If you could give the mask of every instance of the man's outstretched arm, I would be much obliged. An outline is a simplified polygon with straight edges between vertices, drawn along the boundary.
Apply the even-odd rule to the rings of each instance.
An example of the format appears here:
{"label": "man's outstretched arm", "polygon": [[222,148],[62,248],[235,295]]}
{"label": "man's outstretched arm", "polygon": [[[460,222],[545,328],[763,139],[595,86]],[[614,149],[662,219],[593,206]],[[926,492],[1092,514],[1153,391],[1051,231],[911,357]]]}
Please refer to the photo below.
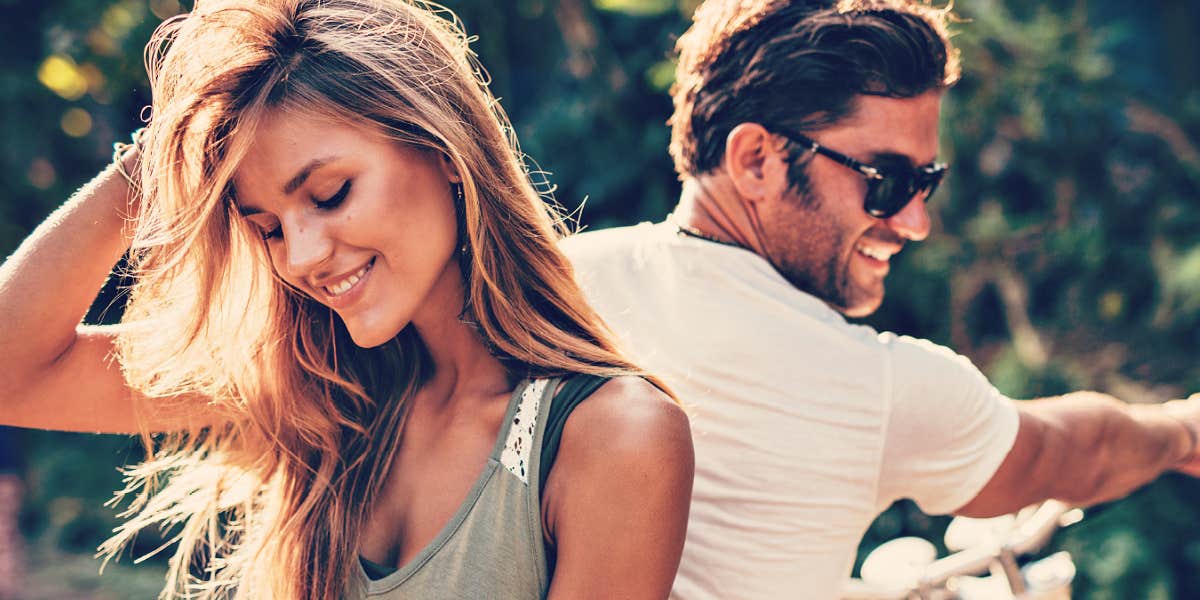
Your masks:
{"label": "man's outstretched arm", "polygon": [[1200,397],[1161,405],[1128,405],[1108,395],[1094,392],[1079,392],[1062,396],[1018,403],[1019,427],[1013,447],[994,475],[974,498],[954,513],[974,517],[993,516],[1013,512],[1026,505],[1052,498],[1078,505],[1088,505],[1122,497],[1170,469],[1200,472],[1196,432],[1200,425]]}

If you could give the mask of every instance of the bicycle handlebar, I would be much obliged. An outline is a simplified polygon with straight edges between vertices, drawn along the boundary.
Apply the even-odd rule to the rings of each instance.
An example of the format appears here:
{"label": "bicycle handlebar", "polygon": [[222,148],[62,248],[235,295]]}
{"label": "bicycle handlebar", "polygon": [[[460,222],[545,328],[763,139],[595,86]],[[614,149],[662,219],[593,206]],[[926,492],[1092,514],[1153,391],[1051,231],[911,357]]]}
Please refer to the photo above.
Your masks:
{"label": "bicycle handlebar", "polygon": [[1032,553],[1041,549],[1050,539],[1056,530],[1079,520],[1082,516],[1078,509],[1057,500],[1048,500],[1037,506],[1027,518],[1019,519],[1012,530],[998,539],[971,547],[934,561],[922,569],[911,587],[891,585],[879,585],[851,579],[843,590],[843,598],[859,600],[885,600],[909,597],[913,592],[942,588],[954,577],[985,574],[992,566],[1005,557],[1013,557]]}
{"label": "bicycle handlebar", "polygon": [[1072,506],[1057,500],[1049,500],[1042,503],[1031,517],[1019,524],[1016,533],[1007,545],[1012,549],[1015,554],[1025,554],[1039,550],[1048,543],[1054,532],[1060,528],[1078,521],[1082,515],[1070,517],[1068,522],[1064,522],[1064,518],[1070,513],[1079,510]]}
{"label": "bicycle handlebar", "polygon": [[1056,500],[1049,500],[1042,503],[1030,517],[1020,522],[1012,533],[998,545],[994,544],[987,544],[964,550],[938,560],[928,566],[919,580],[919,585],[936,587],[943,585],[952,577],[963,575],[972,575],[986,572],[999,555],[1006,551],[1016,555],[1023,555],[1037,551],[1047,543],[1055,531],[1061,527],[1063,517],[1073,510],[1071,506]]}

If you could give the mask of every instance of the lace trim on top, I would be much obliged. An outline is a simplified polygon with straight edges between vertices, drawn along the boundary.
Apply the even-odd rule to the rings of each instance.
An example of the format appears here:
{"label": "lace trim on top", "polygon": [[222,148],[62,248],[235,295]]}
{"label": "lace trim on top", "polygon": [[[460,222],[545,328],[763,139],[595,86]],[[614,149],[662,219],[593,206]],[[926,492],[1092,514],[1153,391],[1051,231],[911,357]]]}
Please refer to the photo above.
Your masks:
{"label": "lace trim on top", "polygon": [[549,379],[540,379],[526,386],[521,395],[517,409],[512,420],[500,459],[501,465],[528,486],[529,460],[532,451],[533,437],[536,427],[540,401]]}

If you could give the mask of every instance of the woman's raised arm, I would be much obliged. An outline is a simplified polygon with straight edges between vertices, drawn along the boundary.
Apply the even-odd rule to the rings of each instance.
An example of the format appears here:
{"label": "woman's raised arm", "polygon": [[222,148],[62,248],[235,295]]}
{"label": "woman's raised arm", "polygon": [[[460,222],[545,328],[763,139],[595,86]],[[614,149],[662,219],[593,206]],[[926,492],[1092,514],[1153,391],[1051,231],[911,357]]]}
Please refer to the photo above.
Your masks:
{"label": "woman's raised arm", "polygon": [[[114,354],[114,328],[80,325],[83,318],[113,268],[130,244],[127,216],[137,208],[128,182],[115,161],[45,220],[0,267],[0,401],[0,424],[56,430],[132,433],[138,430],[134,395],[127,386]],[[161,415],[145,423],[154,430],[187,428],[193,424],[181,414],[172,418]],[[129,150],[121,158],[126,172],[134,172],[137,150]]]}

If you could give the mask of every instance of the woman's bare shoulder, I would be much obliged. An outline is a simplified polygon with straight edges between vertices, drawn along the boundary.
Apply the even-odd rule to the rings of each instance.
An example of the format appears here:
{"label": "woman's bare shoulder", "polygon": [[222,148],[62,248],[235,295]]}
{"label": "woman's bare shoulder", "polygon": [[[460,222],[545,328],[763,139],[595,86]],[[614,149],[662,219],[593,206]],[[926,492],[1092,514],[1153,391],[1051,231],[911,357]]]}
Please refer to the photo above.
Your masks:
{"label": "woman's bare shoulder", "polygon": [[543,497],[543,524],[547,539],[555,546],[557,565],[550,597],[584,597],[602,585],[614,597],[665,597],[674,578],[684,540],[694,471],[694,457],[688,417],[677,403],[651,383],[639,377],[619,377],[607,382],[574,410],[565,424],[560,451]]}
{"label": "woman's bare shoulder", "polygon": [[690,427],[686,413],[671,397],[645,379],[634,376],[623,376],[611,379],[598,388],[589,398],[575,409],[566,424],[563,434],[564,447],[568,444],[581,446],[582,451],[592,450],[611,458],[614,451],[652,451],[673,454],[691,450]]}
{"label": "woman's bare shoulder", "polygon": [[597,477],[610,480],[611,484],[631,483],[645,476],[653,476],[662,481],[685,479],[690,482],[693,466],[693,451],[690,427],[686,413],[672,398],[643,378],[623,375],[606,382],[572,412],[563,429],[562,442],[555,468],[561,477],[578,483],[579,479]]}

